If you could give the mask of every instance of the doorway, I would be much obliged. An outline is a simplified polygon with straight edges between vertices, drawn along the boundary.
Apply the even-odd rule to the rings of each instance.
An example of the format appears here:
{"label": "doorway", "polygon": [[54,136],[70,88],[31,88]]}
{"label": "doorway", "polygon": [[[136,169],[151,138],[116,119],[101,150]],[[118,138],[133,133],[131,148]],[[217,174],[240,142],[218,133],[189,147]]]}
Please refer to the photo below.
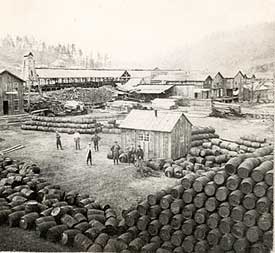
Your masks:
{"label": "doorway", "polygon": [[3,101],[3,113],[4,115],[8,115],[9,110],[9,106],[8,101]]}

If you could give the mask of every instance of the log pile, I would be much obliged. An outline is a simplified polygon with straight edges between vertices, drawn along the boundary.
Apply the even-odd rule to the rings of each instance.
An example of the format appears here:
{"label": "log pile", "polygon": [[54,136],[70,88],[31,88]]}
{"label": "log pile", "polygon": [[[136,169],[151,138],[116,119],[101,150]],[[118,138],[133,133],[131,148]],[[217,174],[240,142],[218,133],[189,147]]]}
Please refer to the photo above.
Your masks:
{"label": "log pile", "polygon": [[142,202],[135,208],[123,213],[123,220],[118,224],[122,234],[116,239],[123,244],[124,251],[118,247],[114,249],[118,252],[233,252],[270,252],[272,247],[273,225],[273,163],[271,153],[272,147],[264,147],[253,153],[231,158],[222,169],[215,171],[208,171],[201,174],[195,173],[189,173],[182,178],[181,183],[172,188],[164,190],[148,196],[146,200]]}
{"label": "log pile", "polygon": [[52,185],[39,175],[40,169],[38,166],[30,161],[21,162],[8,158],[0,159],[0,224],[7,224],[11,227],[18,226],[23,229],[34,229],[38,236],[46,239],[52,242],[59,242],[65,245],[76,247],[80,251],[87,251],[95,241],[104,248],[104,243],[107,243],[112,236],[118,233],[118,220],[114,211],[108,204],[100,204],[92,197],[86,194],[80,194],[75,191],[66,192],[61,189],[59,185]]}
{"label": "log pile", "polygon": [[58,131],[61,133],[67,133],[71,134],[77,131],[81,134],[93,134],[96,132],[101,132],[102,128],[101,129],[101,124],[99,123],[94,119],[87,118],[75,119],[71,119],[55,117],[32,116],[32,120],[24,123],[21,127],[24,130],[33,130],[49,132],[53,132]]}
{"label": "log pile", "polygon": [[47,92],[47,97],[48,97],[55,100],[62,101],[68,101],[73,100],[86,103],[91,103],[95,104],[104,103],[111,100],[112,98],[113,92],[110,90],[105,88],[105,87],[102,87],[98,88],[69,88],[56,91]]}

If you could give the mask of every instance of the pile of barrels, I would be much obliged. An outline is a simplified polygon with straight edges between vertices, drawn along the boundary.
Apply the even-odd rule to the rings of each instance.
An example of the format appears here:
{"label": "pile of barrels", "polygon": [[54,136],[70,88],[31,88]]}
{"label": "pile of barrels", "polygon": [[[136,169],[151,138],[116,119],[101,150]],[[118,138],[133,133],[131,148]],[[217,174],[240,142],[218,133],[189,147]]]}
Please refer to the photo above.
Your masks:
{"label": "pile of barrels", "polygon": [[244,152],[253,152],[258,148],[268,145],[267,141],[266,143],[266,138],[264,138],[253,136],[242,136],[244,137],[240,137],[240,139],[235,142],[240,145],[240,150],[242,150]]}
{"label": "pile of barrels", "polygon": [[114,211],[109,205],[104,205],[100,204],[93,198],[86,194],[79,194],[75,191],[67,192],[63,191],[59,185],[52,185],[39,175],[40,169],[38,166],[29,161],[25,162],[21,162],[7,158],[0,160],[0,224],[6,224],[12,227],[18,226],[23,229],[34,229],[39,236],[53,242],[59,242],[65,245],[76,247],[80,251],[96,251],[95,247],[100,248],[101,251],[107,249],[112,242],[112,237],[118,233],[118,220]]}
{"label": "pile of barrels", "polygon": [[169,189],[160,191],[155,194],[149,195],[145,201],[141,202],[138,206],[123,213],[124,219],[119,223],[118,228],[122,233],[116,240],[127,245],[127,249],[119,252],[151,252],[164,253],[173,252],[177,253],[196,252],[253,252],[270,252],[273,240],[272,224],[273,220],[273,160],[273,147],[263,147],[253,153],[240,155],[229,159],[224,166],[201,173],[189,173],[181,179],[181,183]]}
{"label": "pile of barrels", "polygon": [[58,131],[62,133],[65,133],[72,134],[76,131],[77,131],[81,134],[93,134],[96,132],[101,132],[102,130],[101,124],[99,123],[94,119],[85,118],[77,119],[71,119],[56,117],[51,117],[33,116],[31,121],[27,121],[20,127],[24,130],[35,130],[49,132],[53,132]]}
{"label": "pile of barrels", "polygon": [[192,128],[191,136],[191,140],[190,147],[193,147],[200,146],[205,142],[209,142],[210,139],[215,138],[219,138],[219,134],[218,136],[215,132],[215,129],[212,127],[202,127],[196,126]]}
{"label": "pile of barrels", "polygon": [[117,120],[111,120],[109,121],[105,124],[103,124],[102,129],[102,133],[111,134],[120,134],[121,132],[120,127],[119,129],[119,124],[115,121]]}

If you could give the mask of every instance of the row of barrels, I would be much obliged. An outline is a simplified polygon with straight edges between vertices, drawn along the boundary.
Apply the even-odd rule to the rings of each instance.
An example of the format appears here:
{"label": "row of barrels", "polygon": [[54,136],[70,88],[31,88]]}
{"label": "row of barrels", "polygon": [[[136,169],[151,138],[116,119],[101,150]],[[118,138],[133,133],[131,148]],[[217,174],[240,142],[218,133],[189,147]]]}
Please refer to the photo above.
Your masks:
{"label": "row of barrels", "polygon": [[116,239],[127,244],[129,252],[204,252],[270,252],[273,240],[273,232],[272,228],[273,216],[273,156],[269,155],[272,151],[268,148],[258,153],[266,156],[253,157],[252,153],[232,158],[221,168],[200,174],[196,173],[189,173],[182,178],[180,184],[172,188],[150,195],[136,207],[123,213],[124,218],[119,224],[119,228],[123,233]]}
{"label": "row of barrels", "polygon": [[86,118],[73,118],[59,117],[55,117],[37,116],[32,116],[32,120],[35,121],[49,122],[60,123],[64,123],[81,124],[94,124],[96,123],[96,119]]}
{"label": "row of barrels", "polygon": [[63,133],[72,134],[76,132],[76,131],[80,133],[81,134],[91,134],[98,133],[102,131],[102,128],[100,127],[88,129],[69,128],[49,127],[32,125],[27,125],[23,124],[22,126],[21,124],[21,129],[26,130],[38,131],[49,132],[54,132],[59,131],[57,132]]}
{"label": "row of barrels", "polygon": [[50,122],[42,121],[32,121],[34,120],[30,121],[24,122],[25,125],[42,126],[49,127],[68,128],[74,128],[85,129],[89,129],[99,127],[102,125],[99,123],[85,124],[67,123]]}
{"label": "row of barrels", "polygon": [[109,134],[120,134],[121,133],[121,129],[117,128],[110,128],[102,127],[102,133]]}
{"label": "row of barrels", "polygon": [[218,136],[215,132],[215,129],[211,127],[202,127],[194,126],[193,128],[192,126],[191,139],[190,147],[195,147],[200,146],[205,142],[209,142],[211,139],[215,138],[219,138],[219,134]]}
{"label": "row of barrels", "polygon": [[[50,241],[55,242],[59,242],[65,245],[76,247],[80,251],[89,251],[89,249],[95,242],[103,248],[112,237],[117,234],[118,220],[114,211],[109,205],[103,205],[99,203],[93,198],[86,194],[79,194],[75,191],[66,192],[61,189],[59,185],[53,185],[47,182],[47,180],[29,168],[35,168],[38,166],[28,161],[25,163],[6,158],[0,161],[0,224],[7,224],[11,227],[19,226],[23,229],[35,229],[37,235]],[[93,247],[90,251],[94,251]]]}

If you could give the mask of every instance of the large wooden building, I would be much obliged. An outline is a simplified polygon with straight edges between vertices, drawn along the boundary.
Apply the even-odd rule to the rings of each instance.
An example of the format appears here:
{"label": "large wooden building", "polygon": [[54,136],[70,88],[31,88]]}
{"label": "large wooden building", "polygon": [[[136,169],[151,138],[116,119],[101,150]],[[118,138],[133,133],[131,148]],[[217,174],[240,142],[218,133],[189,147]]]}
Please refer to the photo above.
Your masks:
{"label": "large wooden building", "polygon": [[179,112],[150,110],[132,110],[120,126],[121,130],[121,143],[123,150],[127,150],[127,147],[133,144],[136,148],[139,144],[144,151],[145,159],[169,158],[176,159],[182,157],[188,153],[191,135],[192,124],[183,113]]}
{"label": "large wooden building", "polygon": [[11,115],[20,114],[24,112],[24,107],[23,109],[24,103],[23,93],[24,89],[24,80],[16,75],[7,70],[0,70],[0,116],[5,115]]}

